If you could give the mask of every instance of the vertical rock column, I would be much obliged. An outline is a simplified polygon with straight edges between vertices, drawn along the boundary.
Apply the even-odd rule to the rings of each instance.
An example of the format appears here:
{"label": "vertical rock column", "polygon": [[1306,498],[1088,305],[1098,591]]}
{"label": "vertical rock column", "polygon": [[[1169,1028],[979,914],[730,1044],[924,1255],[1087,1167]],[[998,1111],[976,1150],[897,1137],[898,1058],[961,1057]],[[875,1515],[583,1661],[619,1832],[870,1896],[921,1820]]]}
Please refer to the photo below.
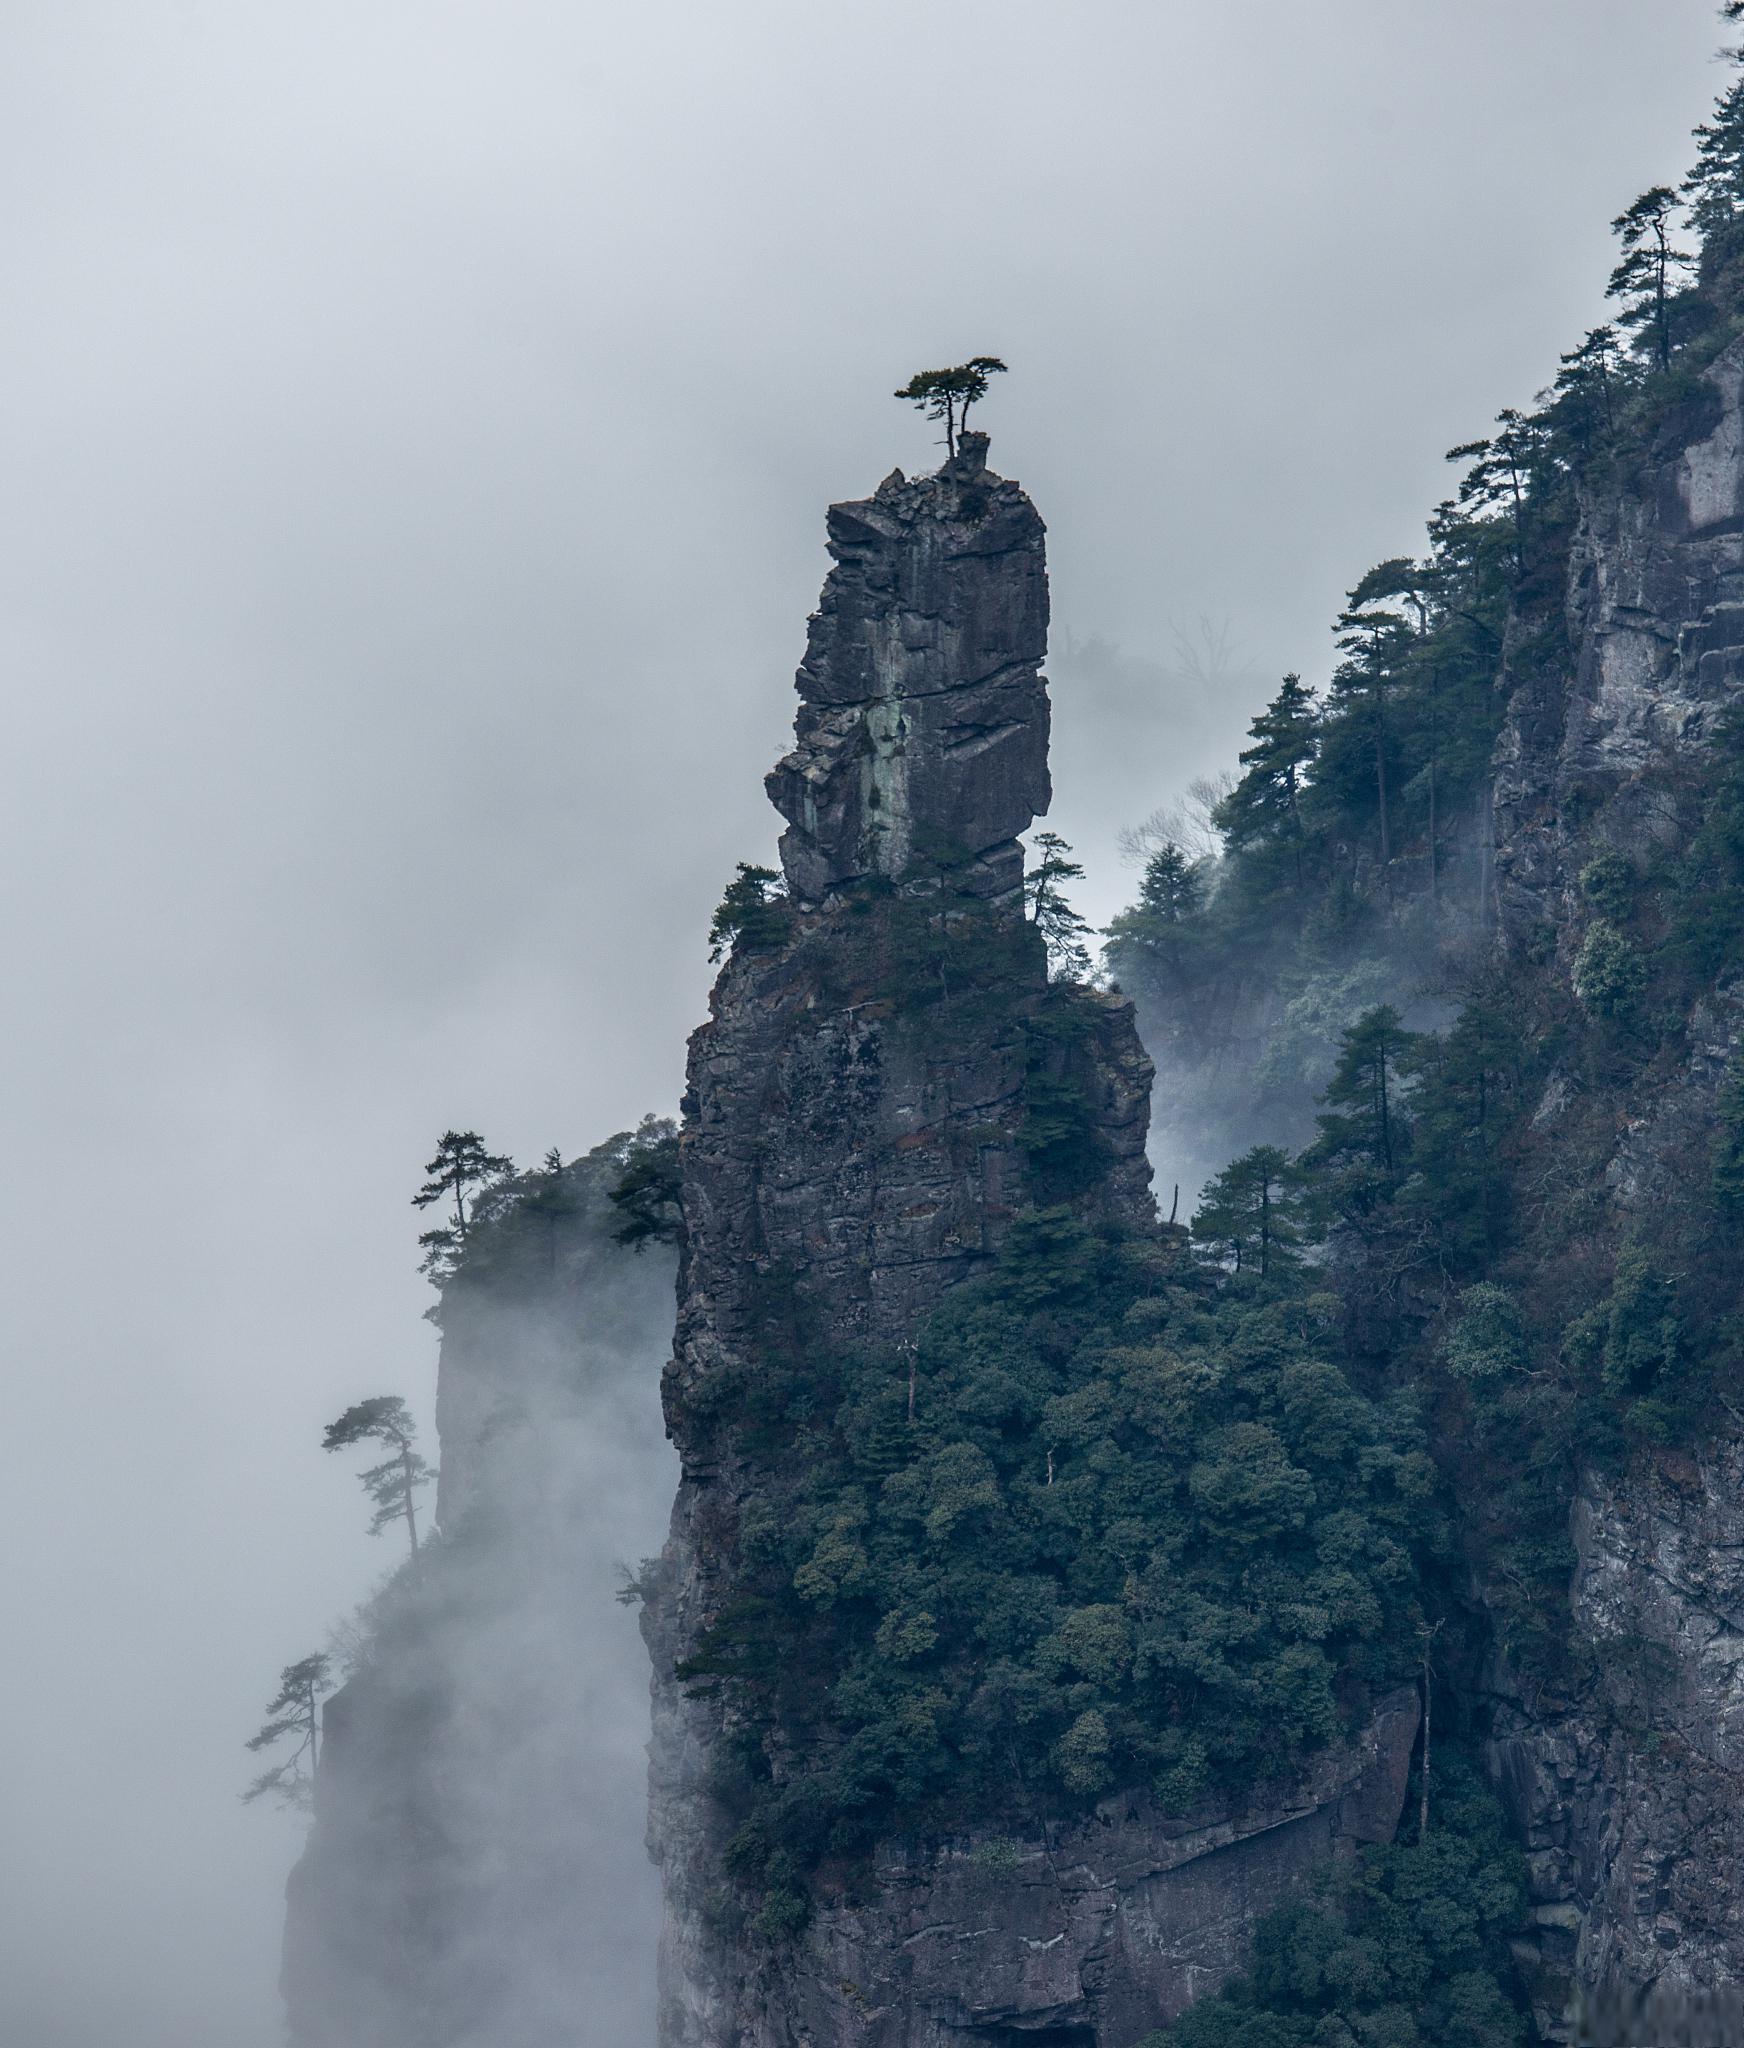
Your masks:
{"label": "vertical rock column", "polygon": [[[1020,487],[986,470],[984,436],[965,435],[961,453],[933,477],[891,476],[870,499],[829,509],[830,572],[800,670],[796,746],[767,779],[788,828],[780,844],[787,889],[778,942],[738,946],[691,1043],[682,1147],[685,1227],[676,1347],[665,1388],[668,1424],[684,1463],[660,1588],[645,1618],[656,1671],[650,1839],[667,1898],[660,2005],[665,2048],[835,2039],[813,1994],[856,1974],[843,1957],[777,1952],[732,1928],[710,1772],[732,1709],[720,1699],[688,1700],[672,1674],[732,1590],[740,1513],[759,1483],[736,1449],[734,1421],[760,1366],[771,1289],[781,1288],[814,1343],[902,1343],[956,1284],[986,1267],[1029,1189],[1021,1129],[1033,1048],[1025,1024],[1047,999],[1045,949],[1023,914],[1021,833],[1048,804],[1044,524]],[[1150,1213],[1145,1145],[1150,1072],[1124,1001],[1103,997],[1071,1078],[1094,1106],[1110,1165],[1085,1206],[1141,1219]],[[883,1940],[876,1908],[864,1918],[866,1939]]]}

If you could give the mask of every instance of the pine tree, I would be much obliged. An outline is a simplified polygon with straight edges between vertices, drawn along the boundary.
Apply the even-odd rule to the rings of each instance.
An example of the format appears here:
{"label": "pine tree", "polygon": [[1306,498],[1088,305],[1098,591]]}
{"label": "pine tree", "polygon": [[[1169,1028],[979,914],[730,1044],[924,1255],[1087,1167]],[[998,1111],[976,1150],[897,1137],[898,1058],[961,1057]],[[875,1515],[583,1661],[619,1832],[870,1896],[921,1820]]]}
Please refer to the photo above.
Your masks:
{"label": "pine tree", "polygon": [[621,1173],[608,1196],[621,1217],[613,1231],[614,1241],[640,1252],[649,1242],[674,1244],[680,1241],[683,1226],[681,1169],[677,1126],[670,1120],[647,1115],[626,1145]]}
{"label": "pine tree", "polygon": [[1082,982],[1089,980],[1091,964],[1084,938],[1091,928],[1064,895],[1063,884],[1083,878],[1083,866],[1070,858],[1072,847],[1058,834],[1044,830],[1036,835],[1034,845],[1041,858],[1025,877],[1025,893],[1031,920],[1046,943],[1050,974],[1057,979]]}
{"label": "pine tree", "polygon": [[1528,500],[1534,468],[1544,456],[1549,438],[1546,423],[1510,407],[1495,416],[1500,432],[1488,438],[1461,444],[1448,451],[1445,459],[1450,462],[1472,460],[1472,466],[1462,480],[1457,497],[1461,507],[1474,512],[1503,508],[1511,518],[1516,575],[1524,575]]}
{"label": "pine tree", "polygon": [[1607,323],[1589,331],[1579,348],[1562,355],[1554,387],[1559,396],[1557,410],[1565,421],[1578,449],[1584,457],[1601,435],[1608,439],[1615,431],[1614,395],[1620,378],[1616,330]]}
{"label": "pine tree", "polygon": [[1524,1057],[1517,1005],[1499,984],[1472,995],[1448,1032],[1415,1037],[1398,1060],[1399,1070],[1416,1082],[1411,1097],[1411,1153],[1414,1175],[1406,1194],[1413,1208],[1430,1215],[1445,1264],[1480,1269],[1500,1245],[1505,1217],[1506,1166],[1499,1149],[1522,1078]]}
{"label": "pine tree", "polygon": [[1672,243],[1673,225],[1680,206],[1678,195],[1670,186],[1655,186],[1644,193],[1611,223],[1623,251],[1607,285],[1607,296],[1622,302],[1621,324],[1630,330],[1651,335],[1654,356],[1661,371],[1669,367],[1671,352],[1671,309],[1679,277],[1690,270],[1695,258]]}
{"label": "pine tree", "polygon": [[778,944],[787,929],[779,888],[781,878],[774,870],[741,861],[710,921],[708,959],[717,964],[725,953],[741,945],[750,951]]}
{"label": "pine tree", "polygon": [[1334,674],[1328,698],[1333,711],[1351,713],[1365,732],[1374,774],[1380,858],[1383,869],[1392,861],[1387,707],[1391,695],[1401,680],[1414,636],[1412,625],[1389,605],[1398,594],[1392,587],[1399,564],[1389,562],[1370,572],[1348,596],[1346,607],[1335,623],[1338,646],[1346,657]]}
{"label": "pine tree", "polygon": [[358,1475],[375,1509],[369,1533],[376,1535],[393,1520],[405,1520],[412,1557],[420,1551],[414,1495],[435,1475],[414,1447],[416,1427],[405,1402],[397,1397],[373,1397],[350,1407],[324,1431],[322,1449],[334,1451],[367,1442],[380,1443],[388,1449],[388,1458]]}
{"label": "pine tree", "polygon": [[986,394],[991,374],[1006,373],[1007,365],[996,357],[978,356],[963,365],[917,373],[893,396],[914,403],[926,418],[946,424],[948,454],[955,455],[958,431],[966,427],[968,409]]}
{"label": "pine tree", "polygon": [[[412,1198],[412,1206],[423,1209],[443,1200],[453,1201],[452,1248],[464,1247],[469,1225],[469,1204],[475,1190],[512,1172],[513,1162],[509,1156],[489,1154],[476,1131],[444,1131],[434,1158],[425,1165],[426,1183]],[[426,1242],[436,1234],[429,1233],[419,1241]]]}
{"label": "pine tree", "polygon": [[1305,777],[1315,758],[1319,740],[1320,713],[1311,692],[1293,672],[1284,677],[1279,692],[1249,726],[1252,744],[1237,757],[1246,772],[1217,806],[1213,819],[1230,851],[1239,852],[1264,842],[1286,842],[1292,846],[1297,887],[1301,887],[1303,835],[1300,800]]}
{"label": "pine tree", "polygon": [[554,1276],[557,1270],[556,1248],[560,1224],[582,1212],[582,1200],[577,1187],[557,1148],[549,1148],[538,1170],[523,1176],[508,1190],[519,1213],[544,1225],[547,1275]]}
{"label": "pine tree", "polygon": [[[1744,77],[1739,77],[1718,100],[1712,120],[1696,127],[1697,161],[1679,191],[1689,206],[1690,223],[1705,246],[1724,236],[1744,214]],[[1735,21],[1744,18],[1736,9],[1727,8],[1726,19]],[[1744,61],[1744,52],[1732,51],[1734,62]]]}
{"label": "pine tree", "polygon": [[1167,840],[1146,858],[1137,902],[1116,915],[1106,932],[1105,959],[1112,974],[1129,986],[1156,992],[1182,992],[1190,981],[1201,939],[1205,891],[1203,864],[1193,861],[1177,843]]}
{"label": "pine tree", "polygon": [[319,1759],[321,1738],[319,1705],[322,1697],[333,1690],[330,1657],[315,1653],[283,1669],[278,1692],[266,1709],[267,1720],[245,1746],[256,1753],[294,1737],[297,1745],[282,1761],[259,1774],[241,1795],[246,1803],[271,1794],[290,1806],[307,1806],[311,1800]]}
{"label": "pine tree", "polygon": [[1389,1005],[1370,1009],[1343,1033],[1334,1072],[1321,1098],[1325,1107],[1317,1119],[1319,1135],[1298,1160],[1318,1230],[1323,1232],[1340,1223],[1363,1232],[1398,1192],[1411,1146],[1411,1128],[1407,1105],[1409,1081],[1419,1042]]}
{"label": "pine tree", "polygon": [[1203,1191],[1191,1226],[1192,1234],[1209,1256],[1239,1272],[1249,1270],[1265,1277],[1295,1262],[1295,1248],[1302,1242],[1295,1175],[1288,1155],[1275,1146],[1261,1145],[1229,1164]]}

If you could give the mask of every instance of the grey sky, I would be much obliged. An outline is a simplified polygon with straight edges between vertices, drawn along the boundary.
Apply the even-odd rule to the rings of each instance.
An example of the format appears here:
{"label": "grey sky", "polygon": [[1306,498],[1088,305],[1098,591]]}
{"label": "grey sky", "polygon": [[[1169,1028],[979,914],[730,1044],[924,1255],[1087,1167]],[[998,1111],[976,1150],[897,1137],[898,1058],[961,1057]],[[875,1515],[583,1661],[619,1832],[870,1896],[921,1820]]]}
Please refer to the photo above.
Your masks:
{"label": "grey sky", "polygon": [[[0,621],[8,683],[1,881],[6,1423],[1,1445],[0,2032],[30,2048],[267,2048],[287,1823],[235,1806],[247,1734],[277,1675],[380,1570],[348,1470],[317,1453],[320,1424],[358,1394],[402,1389],[427,1413],[434,1358],[406,1198],[437,1131],[464,1122],[521,1156],[580,1148],[676,1098],[685,1031],[703,1014],[706,917],[734,858],[768,858],[776,825],[759,786],[791,719],[791,675],[823,568],[821,507],[932,460],[928,427],[887,395],[913,369],[991,349],[1013,365],[984,408],[996,467],[1025,481],[1050,522],[1057,622],[1163,662],[1176,624],[1227,620],[1257,691],[1289,665],[1321,676],[1339,594],[1377,557],[1411,548],[1448,477],[1440,453],[1540,386],[1600,308],[1612,213],[1688,162],[1688,132],[1719,86],[1710,0],[868,0],[675,0],[609,8],[545,0],[17,0],[0,12],[0,391]],[[1211,709],[1089,686],[1056,692],[1058,824],[1093,861],[1085,904],[1101,918],[1121,900],[1113,831],[1222,759],[1254,706],[1242,688]]]}

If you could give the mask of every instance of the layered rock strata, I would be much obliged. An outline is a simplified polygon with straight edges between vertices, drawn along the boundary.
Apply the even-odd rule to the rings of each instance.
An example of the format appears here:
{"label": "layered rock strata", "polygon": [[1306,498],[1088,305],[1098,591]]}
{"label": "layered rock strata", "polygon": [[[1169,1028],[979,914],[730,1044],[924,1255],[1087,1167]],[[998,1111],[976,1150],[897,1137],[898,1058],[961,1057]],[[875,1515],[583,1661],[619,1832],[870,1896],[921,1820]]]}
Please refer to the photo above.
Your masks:
{"label": "layered rock strata", "polygon": [[[666,1408],[683,1471],[658,1593],[644,1621],[656,1668],[650,1840],[667,1900],[661,1971],[661,2048],[962,2048],[966,2042],[1122,2048],[1237,1967],[1252,1923],[1306,1867],[1338,1844],[1391,1836],[1417,1719],[1411,1696],[1386,1701],[1367,1731],[1285,1796],[1169,1820],[1140,1797],[1113,1799],[1066,1833],[1026,1840],[998,1815],[951,1843],[888,1848],[866,1903],[827,1905],[793,1943],[773,1943],[743,1930],[712,1790],[735,1712],[722,1696],[690,1697],[674,1674],[732,1592],[739,1522],[759,1483],[737,1447],[734,1406],[759,1372],[773,1294],[814,1345],[902,1345],[952,1288],[988,1268],[1017,1212],[1040,1196],[1023,1129],[1048,987],[1044,946],[1023,912],[1020,834],[1048,802],[1043,524],[1020,487],[988,473],[979,435],[935,477],[888,479],[870,500],[830,508],[831,570],[798,677],[797,745],[768,780],[786,820],[779,930],[734,952],[691,1045],[682,1148],[685,1237]],[[1080,1205],[1110,1222],[1153,1227],[1144,1148],[1151,1074],[1124,999],[1087,996],[1088,1030],[1040,1055],[1089,1107],[1105,1168]]]}

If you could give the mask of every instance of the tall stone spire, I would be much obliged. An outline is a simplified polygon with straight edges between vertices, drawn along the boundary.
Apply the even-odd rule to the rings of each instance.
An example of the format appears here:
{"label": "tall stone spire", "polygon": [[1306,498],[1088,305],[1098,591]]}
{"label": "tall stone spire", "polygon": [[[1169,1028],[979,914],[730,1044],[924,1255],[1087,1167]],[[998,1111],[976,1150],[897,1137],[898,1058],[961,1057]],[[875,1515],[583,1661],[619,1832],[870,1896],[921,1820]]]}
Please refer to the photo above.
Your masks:
{"label": "tall stone spire", "polygon": [[986,469],[987,436],[966,432],[957,453],[937,474],[909,481],[894,471],[870,498],[831,506],[827,517],[831,570],[796,681],[802,699],[794,748],[767,777],[770,796],[789,824],[780,848],[789,887],[800,900],[815,903],[840,886],[874,875],[897,881],[948,863],[958,886],[978,895],[1005,896],[1021,885],[1020,835],[1049,804],[1047,694],[1041,674],[1049,618],[1043,523],[1023,489]]}

